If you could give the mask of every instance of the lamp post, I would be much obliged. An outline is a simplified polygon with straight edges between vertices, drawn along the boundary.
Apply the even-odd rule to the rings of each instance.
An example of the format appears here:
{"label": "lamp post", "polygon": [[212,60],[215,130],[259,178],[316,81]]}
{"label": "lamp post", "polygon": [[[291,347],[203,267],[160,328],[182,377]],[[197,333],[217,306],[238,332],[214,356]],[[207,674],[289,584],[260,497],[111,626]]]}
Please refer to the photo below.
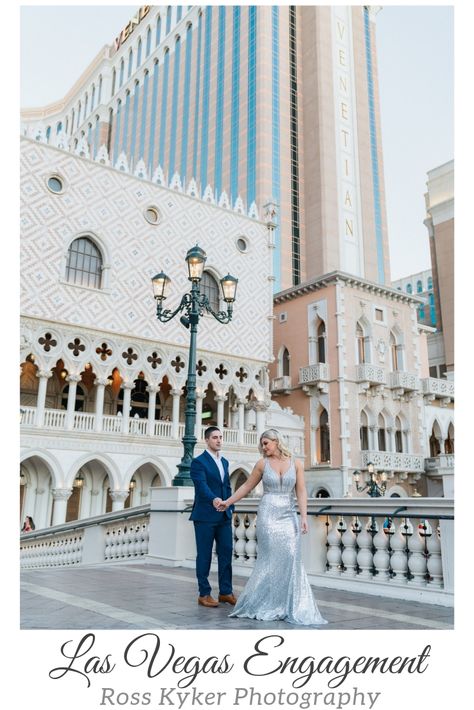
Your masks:
{"label": "lamp post", "polygon": [[227,323],[231,321],[238,279],[228,274],[220,280],[223,298],[227,305],[227,311],[219,311],[215,312],[212,308],[206,295],[200,292],[200,285],[207,257],[205,253],[197,244],[188,251],[185,259],[188,267],[188,278],[191,282],[191,291],[182,296],[180,304],[175,310],[163,309],[163,303],[166,298],[166,290],[170,282],[169,277],[162,272],[153,277],[152,281],[154,296],[157,302],[156,317],[163,323],[170,321],[179,313],[183,313],[180,318],[180,323],[190,330],[190,340],[188,370],[186,386],[187,390],[185,416],[185,432],[182,440],[184,451],[182,459],[178,467],[179,472],[173,480],[173,486],[185,486],[192,485],[192,480],[190,476],[190,468],[196,442],[195,432],[196,410],[196,344],[199,319],[208,311],[219,323]]}
{"label": "lamp post", "polygon": [[362,492],[368,489],[368,495],[371,497],[380,497],[384,496],[386,489],[386,475],[383,471],[378,479],[376,471],[373,463],[369,462],[367,466],[367,470],[369,474],[369,479],[364,486],[359,486],[360,478],[360,471],[354,471],[353,474],[357,492]]}

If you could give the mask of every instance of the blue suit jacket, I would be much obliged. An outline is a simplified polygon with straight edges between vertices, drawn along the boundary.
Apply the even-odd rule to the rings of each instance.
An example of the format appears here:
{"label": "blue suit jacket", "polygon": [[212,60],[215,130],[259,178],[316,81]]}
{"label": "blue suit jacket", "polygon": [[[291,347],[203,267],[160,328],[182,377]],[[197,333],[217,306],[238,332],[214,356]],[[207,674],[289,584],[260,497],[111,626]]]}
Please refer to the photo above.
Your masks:
{"label": "blue suit jacket", "polygon": [[195,492],[195,497],[190,520],[205,522],[219,522],[227,518],[231,518],[233,510],[233,505],[223,513],[216,511],[212,503],[216,497],[224,500],[231,496],[232,492],[228,470],[229,465],[227,460],[223,456],[222,461],[225,475],[223,481],[216,463],[211,455],[205,450],[201,455],[192,460],[190,474],[194,484]]}

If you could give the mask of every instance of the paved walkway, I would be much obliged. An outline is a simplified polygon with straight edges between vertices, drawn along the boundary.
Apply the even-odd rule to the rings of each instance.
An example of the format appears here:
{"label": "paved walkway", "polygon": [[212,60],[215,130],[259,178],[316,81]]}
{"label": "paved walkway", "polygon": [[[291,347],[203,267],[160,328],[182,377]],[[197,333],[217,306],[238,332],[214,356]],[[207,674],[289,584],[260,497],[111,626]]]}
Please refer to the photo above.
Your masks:
{"label": "paved walkway", "polygon": [[[194,571],[186,568],[170,568],[152,564],[110,564],[91,567],[23,571],[21,578],[21,629],[282,629],[303,628],[280,622],[263,622],[246,619],[228,618],[229,605],[223,604],[213,610],[198,605]],[[360,629],[453,629],[453,609],[443,607],[320,588],[313,588],[321,613],[329,621],[321,630]],[[238,594],[245,584],[245,578],[234,576],[234,591]],[[216,576],[211,574],[213,589],[217,589]]]}

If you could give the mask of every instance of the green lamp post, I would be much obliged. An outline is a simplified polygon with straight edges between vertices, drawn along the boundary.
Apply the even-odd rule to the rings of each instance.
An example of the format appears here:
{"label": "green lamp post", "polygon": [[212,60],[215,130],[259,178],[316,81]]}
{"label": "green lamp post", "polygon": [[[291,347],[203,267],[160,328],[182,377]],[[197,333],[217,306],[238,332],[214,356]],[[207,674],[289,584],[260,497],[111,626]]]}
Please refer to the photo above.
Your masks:
{"label": "green lamp post", "polygon": [[188,251],[185,259],[188,267],[188,278],[191,282],[191,290],[182,296],[180,304],[175,310],[163,309],[163,302],[166,298],[166,293],[170,280],[168,276],[162,272],[153,277],[152,281],[154,296],[157,302],[156,317],[164,323],[169,321],[181,312],[180,323],[190,330],[190,342],[187,380],[186,384],[187,392],[185,414],[185,432],[182,440],[184,450],[182,459],[178,467],[179,472],[173,480],[173,486],[188,486],[193,484],[190,475],[190,468],[196,442],[195,432],[196,414],[196,362],[197,334],[199,319],[208,311],[219,323],[230,323],[232,316],[238,279],[228,274],[220,280],[223,299],[227,305],[227,311],[214,311],[211,306],[206,295],[200,292],[200,285],[207,257],[205,253],[197,244]]}

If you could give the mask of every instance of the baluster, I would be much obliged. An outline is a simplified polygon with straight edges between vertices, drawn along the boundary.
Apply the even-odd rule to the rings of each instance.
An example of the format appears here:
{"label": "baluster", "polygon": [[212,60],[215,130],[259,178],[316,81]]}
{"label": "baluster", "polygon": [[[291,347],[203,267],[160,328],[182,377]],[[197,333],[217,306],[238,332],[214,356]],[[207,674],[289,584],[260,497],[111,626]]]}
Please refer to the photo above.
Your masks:
{"label": "baluster", "polygon": [[390,577],[390,556],[388,548],[389,546],[389,539],[384,530],[382,526],[373,538],[373,543],[376,550],[373,559],[373,561],[376,572],[379,581],[387,581]]}
{"label": "baluster", "polygon": [[149,538],[149,528],[148,523],[145,523],[143,527],[143,531],[141,549],[141,554],[145,556],[148,552]]}
{"label": "baluster", "polygon": [[372,578],[373,563],[372,542],[372,535],[367,526],[371,525],[370,518],[368,518],[367,523],[363,525],[361,532],[357,535],[357,544],[359,548],[357,555],[357,560],[360,571],[359,574],[361,578],[367,579]]}
{"label": "baluster", "polygon": [[338,529],[337,525],[333,525],[327,536],[327,541],[328,547],[327,554],[328,572],[329,574],[338,575],[341,573],[340,567],[341,561],[341,534]]}
{"label": "baluster", "polygon": [[234,550],[234,555],[240,562],[244,562],[245,548],[245,536],[246,536],[244,524],[240,517],[236,514],[234,517],[234,523],[235,527],[234,531],[235,535]]}
{"label": "baluster", "polygon": [[105,534],[106,538],[104,555],[105,559],[105,561],[109,561],[112,557],[112,535],[110,530],[107,530]]}
{"label": "baluster", "polygon": [[411,575],[409,582],[411,584],[422,585],[426,584],[427,561],[424,553],[425,551],[425,543],[424,536],[422,537],[420,533],[420,526],[416,526],[413,530],[412,534],[408,540],[408,546],[410,553],[408,560],[408,565]]}
{"label": "baluster", "polygon": [[404,535],[402,533],[402,529],[405,524],[403,519],[399,527],[395,531],[392,536],[391,542],[392,554],[390,559],[390,563],[392,568],[394,581],[398,584],[405,584],[407,581],[406,575],[408,564],[406,552],[406,544]]}
{"label": "baluster", "polygon": [[439,537],[439,528],[433,525],[432,532],[427,542],[428,557],[427,564],[427,568],[430,575],[430,586],[437,587],[442,587],[443,585],[442,556],[441,558],[441,545]]}
{"label": "baluster", "polygon": [[248,559],[249,563],[253,565],[257,556],[257,536],[256,529],[257,519],[257,515],[253,514],[249,521],[249,525],[246,530],[247,543],[245,547],[245,553]]}
{"label": "baluster", "polygon": [[343,572],[344,576],[353,577],[357,575],[357,561],[356,540],[356,536],[352,522],[350,523],[345,531],[342,535],[341,540],[343,546],[342,555],[342,560],[344,567]]}

